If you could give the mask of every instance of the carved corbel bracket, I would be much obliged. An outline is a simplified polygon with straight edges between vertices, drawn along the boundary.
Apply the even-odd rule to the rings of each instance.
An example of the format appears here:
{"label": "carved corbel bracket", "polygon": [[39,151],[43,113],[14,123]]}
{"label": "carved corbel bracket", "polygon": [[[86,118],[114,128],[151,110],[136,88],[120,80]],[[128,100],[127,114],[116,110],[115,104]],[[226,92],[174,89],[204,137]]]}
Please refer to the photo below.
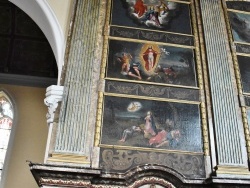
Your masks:
{"label": "carved corbel bracket", "polygon": [[44,100],[45,105],[48,107],[48,112],[46,116],[47,118],[47,122],[48,124],[53,123],[54,119],[55,110],[56,110],[58,106],[58,102],[62,101],[63,95],[63,91],[64,87],[63,86],[51,85],[46,90],[46,98]]}

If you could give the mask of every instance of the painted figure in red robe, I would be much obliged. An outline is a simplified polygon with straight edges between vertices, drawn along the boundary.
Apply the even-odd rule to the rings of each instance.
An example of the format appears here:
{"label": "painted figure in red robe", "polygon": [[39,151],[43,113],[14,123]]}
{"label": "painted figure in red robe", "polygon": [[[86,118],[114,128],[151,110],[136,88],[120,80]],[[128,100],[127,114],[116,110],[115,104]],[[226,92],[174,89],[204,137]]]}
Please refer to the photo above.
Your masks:
{"label": "painted figure in red robe", "polygon": [[148,47],[148,48],[143,54],[143,58],[145,62],[145,68],[147,71],[151,71],[152,69],[155,65],[156,58],[158,54],[158,52],[154,50],[153,49],[152,47]]}
{"label": "painted figure in red robe", "polygon": [[143,0],[137,0],[134,6],[134,10],[137,15],[138,13],[138,17],[141,17],[146,11],[146,6],[144,5]]}

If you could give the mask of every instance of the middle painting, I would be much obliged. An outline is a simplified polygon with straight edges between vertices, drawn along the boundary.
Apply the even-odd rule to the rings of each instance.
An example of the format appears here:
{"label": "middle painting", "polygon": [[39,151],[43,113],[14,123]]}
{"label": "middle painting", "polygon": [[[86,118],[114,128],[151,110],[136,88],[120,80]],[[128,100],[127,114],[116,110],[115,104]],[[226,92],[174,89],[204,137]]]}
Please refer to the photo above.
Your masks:
{"label": "middle painting", "polygon": [[195,71],[195,67],[194,54],[193,49],[176,47],[170,46],[160,45],[153,43],[147,43],[131,42],[116,40],[110,40],[109,45],[107,73],[107,78],[114,78],[119,79],[141,81],[154,83],[167,84],[180,85],[190,87],[197,87]]}

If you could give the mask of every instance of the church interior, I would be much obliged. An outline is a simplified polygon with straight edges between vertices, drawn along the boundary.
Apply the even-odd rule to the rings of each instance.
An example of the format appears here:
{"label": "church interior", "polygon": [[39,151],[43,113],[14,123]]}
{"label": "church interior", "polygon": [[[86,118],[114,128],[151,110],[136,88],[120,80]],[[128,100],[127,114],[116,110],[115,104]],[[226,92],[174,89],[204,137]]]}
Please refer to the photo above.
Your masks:
{"label": "church interior", "polygon": [[250,2],[245,0],[71,0],[60,2],[53,0],[30,1],[26,0],[0,0],[0,188],[35,187],[45,187],[128,188],[194,188],[205,187],[227,188],[234,187],[244,188],[250,186],[250,65]]}

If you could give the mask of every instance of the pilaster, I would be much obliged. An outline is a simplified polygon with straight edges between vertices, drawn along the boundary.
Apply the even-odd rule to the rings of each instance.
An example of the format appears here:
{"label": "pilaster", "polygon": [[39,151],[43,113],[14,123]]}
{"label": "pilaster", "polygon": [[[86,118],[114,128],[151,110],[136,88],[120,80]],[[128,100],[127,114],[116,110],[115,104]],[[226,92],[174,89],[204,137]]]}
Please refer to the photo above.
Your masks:
{"label": "pilaster", "polygon": [[67,45],[68,51],[66,64],[63,75],[64,77],[62,85],[64,85],[64,94],[60,110],[58,125],[54,128],[56,129],[54,137],[55,140],[53,148],[49,155],[48,162],[53,162],[78,164],[90,166],[91,161],[92,150],[91,143],[94,139],[90,137],[94,131],[95,113],[92,109],[96,109],[94,99],[98,92],[97,85],[99,69],[97,56],[99,29],[100,4],[100,0],[94,0],[90,1],[84,0],[75,0],[75,12],[70,35],[70,40]]}
{"label": "pilaster", "polygon": [[234,77],[232,57],[229,46],[226,27],[222,6],[220,0],[201,0],[200,2],[203,24],[208,66],[208,71],[210,79],[210,85],[212,104],[213,112],[213,116],[217,157],[217,176],[225,176],[244,175],[249,174],[247,163],[247,156],[245,144],[243,127],[237,93],[236,83]]}

